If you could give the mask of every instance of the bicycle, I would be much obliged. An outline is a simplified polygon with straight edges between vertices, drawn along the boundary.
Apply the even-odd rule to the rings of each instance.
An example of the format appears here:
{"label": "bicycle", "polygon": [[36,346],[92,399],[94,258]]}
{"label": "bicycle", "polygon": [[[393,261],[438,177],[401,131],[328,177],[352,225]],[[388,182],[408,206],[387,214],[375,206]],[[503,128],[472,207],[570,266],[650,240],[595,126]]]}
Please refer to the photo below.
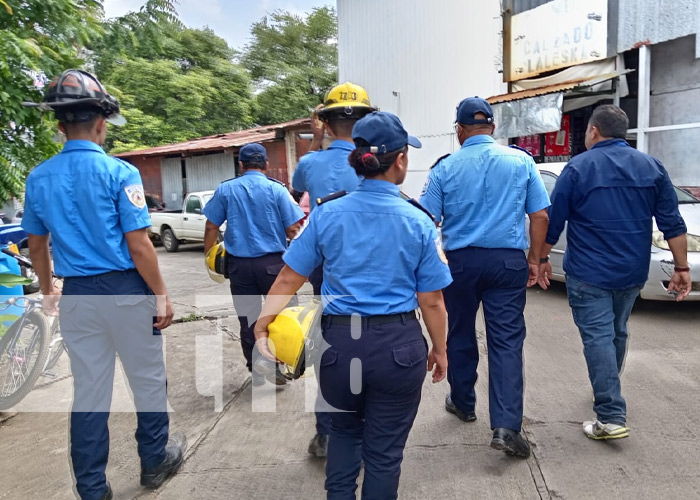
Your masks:
{"label": "bicycle", "polygon": [[[51,322],[43,313],[41,299],[34,299],[27,297],[13,297],[0,304],[0,312],[12,306],[18,306],[25,310],[21,317],[10,326],[0,340],[0,411],[13,407],[23,400],[33,388],[40,375],[54,378],[55,374],[51,370],[56,364],[65,349],[58,318],[52,318]],[[25,257],[3,248],[3,252],[14,257],[22,265],[31,266],[31,261]]]}

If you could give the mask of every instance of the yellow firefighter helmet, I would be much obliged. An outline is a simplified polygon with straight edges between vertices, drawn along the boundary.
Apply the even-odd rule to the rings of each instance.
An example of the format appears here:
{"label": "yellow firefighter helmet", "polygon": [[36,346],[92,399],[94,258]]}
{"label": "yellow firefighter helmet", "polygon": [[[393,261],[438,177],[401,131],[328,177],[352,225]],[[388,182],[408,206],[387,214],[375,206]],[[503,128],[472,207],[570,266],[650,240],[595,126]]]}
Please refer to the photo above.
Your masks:
{"label": "yellow firefighter helmet", "polygon": [[320,350],[322,337],[320,333],[320,302],[313,301],[309,305],[302,307],[288,307],[281,311],[268,326],[269,340],[270,349],[277,359],[286,365],[293,378],[299,378],[304,372],[307,362],[311,363]]}
{"label": "yellow firefighter helmet", "polygon": [[217,283],[222,283],[227,279],[228,275],[226,267],[226,252],[223,241],[210,248],[205,257],[205,266],[210,278]]}
{"label": "yellow firefighter helmet", "polygon": [[375,111],[375,108],[371,106],[368,94],[364,88],[349,82],[334,87],[326,94],[322,108],[318,112],[318,117],[324,120],[333,115],[338,115],[350,118],[358,119],[370,112]]}

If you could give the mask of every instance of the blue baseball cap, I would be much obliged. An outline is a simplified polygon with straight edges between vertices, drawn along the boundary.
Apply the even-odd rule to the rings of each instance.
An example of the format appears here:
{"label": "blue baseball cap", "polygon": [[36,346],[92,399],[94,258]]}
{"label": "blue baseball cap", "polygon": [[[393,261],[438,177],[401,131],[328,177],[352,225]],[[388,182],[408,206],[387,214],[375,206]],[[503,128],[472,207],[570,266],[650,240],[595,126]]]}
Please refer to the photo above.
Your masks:
{"label": "blue baseball cap", "polygon": [[[494,122],[493,117],[493,111],[491,105],[484,99],[476,96],[463,99],[457,107],[457,113],[456,122],[465,125],[486,124],[490,124]],[[482,113],[487,117],[484,119],[477,119],[473,117],[478,113]]]}
{"label": "blue baseball cap", "polygon": [[263,162],[267,161],[267,153],[265,148],[261,144],[257,143],[248,143],[241,147],[239,151],[239,161],[246,162],[252,162],[254,161]]}
{"label": "blue baseball cap", "polygon": [[379,111],[375,111],[368,114],[356,122],[353,128],[352,135],[353,140],[361,139],[369,143],[372,153],[382,154],[400,150],[407,145],[417,148],[421,148],[422,144],[416,137],[409,135],[398,117],[392,113]]}

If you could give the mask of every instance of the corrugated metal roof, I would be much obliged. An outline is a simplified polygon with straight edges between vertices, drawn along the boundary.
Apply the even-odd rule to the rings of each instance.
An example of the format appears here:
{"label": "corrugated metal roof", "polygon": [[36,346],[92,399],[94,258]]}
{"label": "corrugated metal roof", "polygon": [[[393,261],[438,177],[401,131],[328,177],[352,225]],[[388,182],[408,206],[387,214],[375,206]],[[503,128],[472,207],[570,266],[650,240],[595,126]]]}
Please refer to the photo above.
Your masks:
{"label": "corrugated metal roof", "polygon": [[491,104],[514,101],[558,92],[570,91],[580,87],[589,87],[629,72],[629,70],[601,75],[597,75],[579,79],[526,90],[517,92],[489,97],[487,101]]}
{"label": "corrugated metal roof", "polygon": [[619,21],[617,39],[617,51],[620,53],[644,44],[655,44],[694,34],[698,32],[700,16],[700,0],[616,0],[619,4]]}
{"label": "corrugated metal roof", "polygon": [[293,129],[310,127],[310,118],[305,118],[288,122],[258,127],[245,130],[221,134],[194,139],[188,141],[117,154],[115,156],[121,158],[137,157],[164,156],[176,154],[192,154],[210,151],[218,151],[242,146],[251,142],[267,142],[278,138],[278,132]]}
{"label": "corrugated metal roof", "polygon": [[504,0],[502,3],[504,9],[509,9],[514,16],[525,11],[534,9],[552,0]]}

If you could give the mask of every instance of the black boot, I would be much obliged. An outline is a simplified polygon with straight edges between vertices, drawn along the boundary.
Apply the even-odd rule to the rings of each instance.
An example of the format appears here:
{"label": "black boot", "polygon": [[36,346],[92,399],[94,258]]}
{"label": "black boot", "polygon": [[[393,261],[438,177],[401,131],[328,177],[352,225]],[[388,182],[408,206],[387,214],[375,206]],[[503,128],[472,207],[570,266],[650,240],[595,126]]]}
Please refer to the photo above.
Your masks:
{"label": "black boot", "polygon": [[510,429],[504,428],[495,428],[493,432],[493,437],[491,443],[491,447],[495,449],[504,451],[507,454],[523,458],[528,458],[531,452],[529,443],[520,433]]}
{"label": "black boot", "polygon": [[452,400],[450,394],[447,394],[445,401],[445,408],[447,412],[454,414],[463,422],[471,422],[476,421],[477,417],[474,411],[463,412],[462,410],[458,409]]}
{"label": "black boot", "polygon": [[158,466],[151,468],[142,468],[141,473],[141,485],[150,488],[159,488],[167,478],[177,472],[183,461],[183,457],[187,446],[187,440],[185,434],[180,432],[176,432],[171,434],[165,449],[166,455],[165,459]]}
{"label": "black boot", "polygon": [[316,457],[323,458],[327,457],[328,449],[328,442],[329,436],[326,434],[316,434],[312,439],[309,444],[308,451],[311,455],[315,455]]}
{"label": "black boot", "polygon": [[113,492],[111,486],[109,482],[106,483],[107,488],[106,492],[100,498],[100,500],[112,500],[113,496]]}

